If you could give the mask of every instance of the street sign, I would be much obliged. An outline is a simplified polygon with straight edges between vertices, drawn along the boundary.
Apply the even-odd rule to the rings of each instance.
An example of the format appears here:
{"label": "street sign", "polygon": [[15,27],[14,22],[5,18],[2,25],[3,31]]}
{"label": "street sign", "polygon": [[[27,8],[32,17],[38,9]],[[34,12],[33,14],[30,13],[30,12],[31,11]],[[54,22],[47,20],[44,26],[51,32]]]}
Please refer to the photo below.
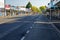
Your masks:
{"label": "street sign", "polygon": [[4,8],[4,0],[0,0],[0,8]]}

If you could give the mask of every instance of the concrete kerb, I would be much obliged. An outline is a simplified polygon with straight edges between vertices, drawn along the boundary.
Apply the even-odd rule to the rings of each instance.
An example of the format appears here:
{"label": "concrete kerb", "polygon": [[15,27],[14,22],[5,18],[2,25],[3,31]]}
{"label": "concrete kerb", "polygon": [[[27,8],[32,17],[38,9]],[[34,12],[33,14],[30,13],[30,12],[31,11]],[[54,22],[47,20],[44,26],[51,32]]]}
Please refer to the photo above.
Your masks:
{"label": "concrete kerb", "polygon": [[6,18],[10,18],[15,17],[24,16],[26,15],[17,15],[13,16],[0,16],[0,19],[3,18],[1,19]]}
{"label": "concrete kerb", "polygon": [[8,22],[16,20],[14,19],[9,19],[9,18],[20,17],[18,16],[7,16],[3,17],[5,16],[0,16],[0,24],[2,24]]}
{"label": "concrete kerb", "polygon": [[17,17],[17,15],[15,16],[0,16],[0,18],[6,18]]}

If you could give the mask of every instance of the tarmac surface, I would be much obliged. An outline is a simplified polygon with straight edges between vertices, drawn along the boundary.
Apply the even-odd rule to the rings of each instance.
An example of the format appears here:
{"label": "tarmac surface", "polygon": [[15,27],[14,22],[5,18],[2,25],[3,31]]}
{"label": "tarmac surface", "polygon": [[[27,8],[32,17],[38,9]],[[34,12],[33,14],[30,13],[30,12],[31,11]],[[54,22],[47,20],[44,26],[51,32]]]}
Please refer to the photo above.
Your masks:
{"label": "tarmac surface", "polygon": [[[49,22],[48,18],[46,16],[42,15],[31,15],[27,16],[19,17],[7,18],[10,19],[14,19],[14,21],[11,21],[6,23],[0,24],[0,40],[60,40],[60,33],[50,24],[46,23],[42,23],[43,22]],[[35,21],[42,22],[40,23],[34,23],[37,22]]]}

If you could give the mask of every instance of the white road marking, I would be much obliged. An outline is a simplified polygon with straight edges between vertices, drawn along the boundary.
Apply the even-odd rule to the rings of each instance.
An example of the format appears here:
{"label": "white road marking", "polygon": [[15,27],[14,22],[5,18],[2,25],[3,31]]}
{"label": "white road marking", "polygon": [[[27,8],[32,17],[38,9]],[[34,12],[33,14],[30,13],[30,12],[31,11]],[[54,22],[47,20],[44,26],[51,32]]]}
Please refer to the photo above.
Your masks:
{"label": "white road marking", "polygon": [[22,21],[25,22],[32,22],[30,21]]}
{"label": "white road marking", "polygon": [[56,23],[60,23],[60,22],[41,22],[37,21],[33,23],[38,23],[49,24]]}
{"label": "white road marking", "polygon": [[57,30],[60,34],[60,30],[53,24],[50,24]]}
{"label": "white road marking", "polygon": [[25,36],[24,36],[20,39],[23,40],[25,39]]}
{"label": "white road marking", "polygon": [[28,34],[30,32],[29,29],[26,33]]}
{"label": "white road marking", "polygon": [[[25,36],[24,36],[20,39],[23,40],[25,39]],[[29,30],[25,33],[28,34],[30,31]]]}
{"label": "white road marking", "polygon": [[48,22],[33,22],[36,23],[40,23],[47,24],[51,24]]}
{"label": "white road marking", "polygon": [[31,27],[30,27],[31,29],[33,28]]}

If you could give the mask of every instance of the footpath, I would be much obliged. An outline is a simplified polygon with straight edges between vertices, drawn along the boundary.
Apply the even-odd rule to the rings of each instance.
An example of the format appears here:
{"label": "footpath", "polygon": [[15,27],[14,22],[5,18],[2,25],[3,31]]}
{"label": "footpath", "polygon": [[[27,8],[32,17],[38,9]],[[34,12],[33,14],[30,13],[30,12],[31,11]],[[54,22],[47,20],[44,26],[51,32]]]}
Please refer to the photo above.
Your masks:
{"label": "footpath", "polygon": [[[21,17],[26,15],[16,15],[16,16],[0,16],[0,24],[6,23],[11,21],[14,21],[15,19],[13,19],[13,18],[15,18],[15,17]],[[12,19],[11,19],[12,18]]]}

